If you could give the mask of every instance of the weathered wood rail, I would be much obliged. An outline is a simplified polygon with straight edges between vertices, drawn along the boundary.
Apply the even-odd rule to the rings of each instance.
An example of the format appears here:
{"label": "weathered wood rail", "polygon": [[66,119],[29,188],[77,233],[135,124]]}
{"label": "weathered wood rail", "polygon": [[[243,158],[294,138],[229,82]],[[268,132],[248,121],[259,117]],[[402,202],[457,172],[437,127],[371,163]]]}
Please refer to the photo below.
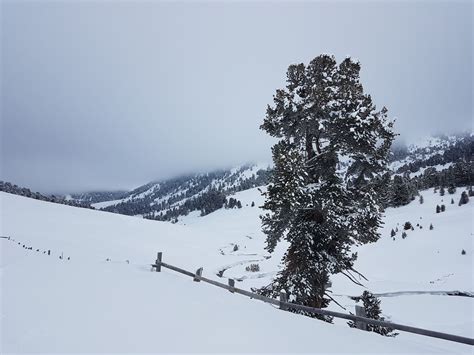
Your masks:
{"label": "weathered wood rail", "polygon": [[245,296],[278,306],[282,310],[300,310],[309,313],[334,317],[354,321],[358,329],[367,329],[367,324],[377,325],[416,334],[445,340],[474,346],[474,339],[470,338],[421,328],[395,323],[367,318],[362,316],[365,312],[362,307],[356,305],[356,315],[343,313],[305,306],[287,302],[287,297],[286,293],[282,292],[279,300],[267,297],[245,290],[235,287],[235,280],[228,278],[228,285],[202,276],[203,268],[201,267],[194,273],[187,270],[162,262],[162,252],[158,252],[156,262],[150,266],[158,272],[161,272],[162,267],[166,268],[193,278],[194,281],[198,282],[202,281],[227,290],[233,293],[237,293]]}

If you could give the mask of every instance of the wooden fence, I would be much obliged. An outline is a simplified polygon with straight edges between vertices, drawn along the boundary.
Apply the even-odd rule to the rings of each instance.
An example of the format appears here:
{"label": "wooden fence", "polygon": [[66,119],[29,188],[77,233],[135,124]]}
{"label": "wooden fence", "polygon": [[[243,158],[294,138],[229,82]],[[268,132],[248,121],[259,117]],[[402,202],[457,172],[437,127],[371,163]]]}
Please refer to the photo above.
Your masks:
{"label": "wooden fence", "polygon": [[162,261],[163,252],[158,252],[156,262],[150,266],[160,273],[162,267],[166,268],[191,277],[197,282],[202,281],[227,290],[233,293],[237,293],[255,299],[278,306],[282,310],[299,310],[314,314],[322,315],[345,319],[354,321],[357,328],[367,330],[367,324],[382,326],[407,332],[470,345],[474,345],[474,339],[415,327],[384,321],[377,320],[364,317],[365,313],[364,307],[356,306],[356,315],[348,314],[300,305],[287,302],[287,296],[285,292],[281,292],[279,300],[267,297],[245,290],[235,287],[235,280],[228,278],[228,285],[202,276],[203,268],[201,267],[194,273],[166,263]]}

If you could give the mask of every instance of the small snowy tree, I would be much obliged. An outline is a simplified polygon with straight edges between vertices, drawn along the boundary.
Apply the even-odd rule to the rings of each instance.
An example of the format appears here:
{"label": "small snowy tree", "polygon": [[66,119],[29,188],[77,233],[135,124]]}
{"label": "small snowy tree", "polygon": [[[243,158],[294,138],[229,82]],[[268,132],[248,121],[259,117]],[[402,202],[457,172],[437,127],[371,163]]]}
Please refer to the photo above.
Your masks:
{"label": "small snowy tree", "polygon": [[467,204],[469,201],[469,197],[467,193],[465,192],[467,191],[463,191],[460,198],[459,202],[459,206],[464,205],[462,204]]}
{"label": "small snowy tree", "polygon": [[[386,319],[381,316],[381,306],[380,308],[381,301],[371,293],[367,291],[364,291],[361,297],[366,314],[366,317],[371,319],[383,321]],[[367,330],[386,336],[395,337],[399,333],[395,333],[393,328],[381,326],[377,325],[367,324]],[[356,327],[356,325],[353,321],[349,321],[348,323],[350,327]]]}
{"label": "small snowy tree", "polygon": [[448,188],[448,193],[450,194],[454,194],[456,191],[456,187],[453,185],[455,184],[451,184]]}

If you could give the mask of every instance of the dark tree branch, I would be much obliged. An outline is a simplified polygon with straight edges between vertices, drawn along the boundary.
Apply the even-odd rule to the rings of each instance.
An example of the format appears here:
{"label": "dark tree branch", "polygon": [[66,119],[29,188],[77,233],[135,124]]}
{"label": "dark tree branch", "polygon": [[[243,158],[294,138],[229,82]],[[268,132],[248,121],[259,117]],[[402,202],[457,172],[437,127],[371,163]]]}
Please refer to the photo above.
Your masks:
{"label": "dark tree branch", "polygon": [[326,292],[324,294],[334,302],[340,307],[345,310],[347,309],[344,307],[339,303],[332,297]]}
{"label": "dark tree branch", "polygon": [[341,274],[343,274],[345,276],[354,283],[362,287],[366,287],[365,286],[353,278],[353,277],[346,273],[342,271],[341,270]]}
{"label": "dark tree branch", "polygon": [[350,268],[350,270],[356,273],[364,279],[364,280],[369,281],[365,276],[353,268]]}

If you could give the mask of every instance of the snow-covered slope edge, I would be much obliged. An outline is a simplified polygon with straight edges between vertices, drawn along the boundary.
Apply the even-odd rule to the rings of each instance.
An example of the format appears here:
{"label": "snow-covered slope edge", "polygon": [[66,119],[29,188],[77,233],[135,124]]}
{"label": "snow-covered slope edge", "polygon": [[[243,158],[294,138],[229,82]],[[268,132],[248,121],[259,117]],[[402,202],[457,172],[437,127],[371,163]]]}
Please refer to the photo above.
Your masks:
{"label": "snow-covered slope edge", "polygon": [[[408,334],[404,334],[396,338],[387,338],[353,329],[341,324],[331,325],[312,319],[277,310],[268,305],[229,293],[165,270],[160,274],[149,272],[149,265],[157,250],[163,250],[166,261],[191,269],[204,265],[205,271],[212,270],[211,263],[228,262],[230,257],[220,253],[219,248],[237,235],[236,231],[227,237],[222,228],[211,232],[195,225],[180,226],[53,204],[1,193],[1,234],[10,236],[16,241],[1,239],[2,321],[1,325],[2,353],[45,352],[302,352],[424,353],[471,352],[471,347]],[[247,207],[238,212],[250,214],[257,210]],[[221,211],[223,215],[236,216],[230,211]],[[259,235],[255,232],[250,240],[259,240]],[[22,245],[31,246],[32,250],[23,249]],[[52,255],[42,253],[51,249]]]}

